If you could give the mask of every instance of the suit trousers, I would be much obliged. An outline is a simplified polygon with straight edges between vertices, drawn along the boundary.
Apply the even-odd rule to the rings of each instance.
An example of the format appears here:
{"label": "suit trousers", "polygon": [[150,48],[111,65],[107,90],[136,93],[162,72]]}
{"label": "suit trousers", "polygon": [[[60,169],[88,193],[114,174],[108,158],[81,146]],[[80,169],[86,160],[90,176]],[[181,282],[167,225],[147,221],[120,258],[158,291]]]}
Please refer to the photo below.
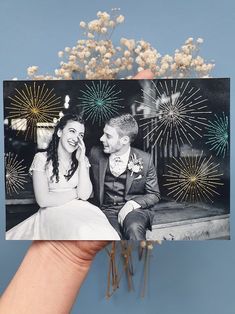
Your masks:
{"label": "suit trousers", "polygon": [[123,222],[123,226],[120,225],[118,221],[118,215],[123,205],[115,205],[117,206],[112,205],[108,206],[102,207],[102,210],[108,219],[110,223],[118,233],[122,241],[123,240],[146,240],[146,230],[149,229],[151,230],[151,226],[153,215],[153,211],[146,209],[138,209],[134,210],[127,214]]}

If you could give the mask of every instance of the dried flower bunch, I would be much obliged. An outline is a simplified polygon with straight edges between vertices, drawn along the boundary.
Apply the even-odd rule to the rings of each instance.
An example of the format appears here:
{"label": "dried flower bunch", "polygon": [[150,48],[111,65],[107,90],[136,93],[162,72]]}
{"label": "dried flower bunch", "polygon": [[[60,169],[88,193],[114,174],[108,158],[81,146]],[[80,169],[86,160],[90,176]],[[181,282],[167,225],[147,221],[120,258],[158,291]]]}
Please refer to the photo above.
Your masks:
{"label": "dried flower bunch", "polygon": [[196,41],[192,38],[187,39],[180,49],[176,49],[172,56],[168,54],[162,56],[151,44],[143,40],[138,40],[123,38],[120,39],[120,44],[116,47],[111,39],[113,33],[116,27],[124,22],[124,16],[118,13],[120,9],[113,9],[110,13],[98,11],[97,18],[87,23],[83,21],[80,22],[80,26],[84,32],[84,39],[79,39],[74,47],[67,47],[62,51],[58,51],[58,56],[63,60],[53,76],[49,75],[38,75],[38,66],[30,66],[27,71],[30,79],[39,80],[84,79],[105,79],[130,78],[135,74],[145,69],[150,69],[153,73],[155,77],[167,78],[182,77],[209,77],[210,73],[214,66],[214,63],[206,63],[204,59],[199,55],[200,47],[204,40],[199,37]]}
{"label": "dried flower bunch", "polygon": [[[135,243],[132,241],[120,241],[119,247],[116,242],[113,241],[111,245],[111,249],[106,249],[109,257],[108,277],[108,281],[106,295],[107,298],[110,298],[113,294],[119,287],[120,280],[124,274],[127,280],[128,291],[133,291],[134,289],[133,279],[134,273],[134,266],[133,262],[132,253]],[[139,260],[143,262],[143,280],[141,290],[141,297],[144,297],[145,295],[149,270],[151,253],[153,249],[153,241],[140,241],[138,251]],[[119,256],[121,260],[117,261],[117,256]],[[161,242],[156,241],[157,245]]]}

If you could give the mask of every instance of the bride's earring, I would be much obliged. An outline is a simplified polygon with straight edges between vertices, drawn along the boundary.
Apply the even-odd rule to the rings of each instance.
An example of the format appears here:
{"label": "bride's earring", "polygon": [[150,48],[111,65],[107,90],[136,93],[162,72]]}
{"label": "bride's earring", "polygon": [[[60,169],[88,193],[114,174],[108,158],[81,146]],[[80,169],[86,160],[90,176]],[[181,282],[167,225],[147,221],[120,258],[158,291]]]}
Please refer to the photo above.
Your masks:
{"label": "bride's earring", "polygon": [[57,132],[57,135],[60,139],[61,135],[61,131],[60,128]]}

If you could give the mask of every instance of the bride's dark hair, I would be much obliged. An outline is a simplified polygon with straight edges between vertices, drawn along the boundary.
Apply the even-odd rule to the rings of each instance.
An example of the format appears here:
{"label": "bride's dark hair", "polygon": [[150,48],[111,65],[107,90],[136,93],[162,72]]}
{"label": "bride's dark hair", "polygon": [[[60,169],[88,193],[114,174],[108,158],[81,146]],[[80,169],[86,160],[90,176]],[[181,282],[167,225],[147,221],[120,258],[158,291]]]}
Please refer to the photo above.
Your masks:
{"label": "bride's dark hair", "polygon": [[[68,113],[63,116],[59,121],[55,127],[52,137],[47,149],[47,166],[50,161],[52,162],[53,170],[52,176],[50,178],[52,181],[55,176],[57,184],[59,181],[59,171],[58,150],[59,138],[57,134],[59,129],[60,130],[64,130],[63,129],[66,125],[68,121],[76,121],[84,125],[84,121],[80,115],[72,113]],[[78,162],[76,156],[76,152],[75,150],[72,154],[72,163],[67,175],[64,177],[68,180],[70,179],[76,170],[78,166]]]}

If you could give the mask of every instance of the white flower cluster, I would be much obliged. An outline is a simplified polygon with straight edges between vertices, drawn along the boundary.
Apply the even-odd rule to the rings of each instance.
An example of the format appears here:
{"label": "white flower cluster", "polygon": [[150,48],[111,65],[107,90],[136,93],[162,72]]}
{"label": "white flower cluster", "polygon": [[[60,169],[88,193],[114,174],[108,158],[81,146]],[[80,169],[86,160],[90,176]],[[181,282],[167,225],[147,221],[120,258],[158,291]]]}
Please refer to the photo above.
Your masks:
{"label": "white flower cluster", "polygon": [[111,40],[112,33],[118,25],[124,22],[124,16],[119,14],[119,9],[113,9],[111,14],[99,11],[97,14],[97,19],[91,21],[87,23],[83,21],[80,22],[80,26],[84,31],[85,39],[79,39],[74,47],[67,47],[62,51],[58,51],[58,56],[64,60],[60,62],[60,66],[55,71],[55,76],[47,76],[37,75],[38,67],[34,66],[28,68],[28,76],[32,79],[62,80],[60,79],[104,79],[131,78],[135,73],[149,68],[153,73],[155,77],[167,78],[182,77],[208,77],[214,66],[212,63],[206,63],[199,53],[200,46],[204,41],[199,37],[196,41],[192,38],[188,38],[180,49],[175,50],[174,56],[167,55],[161,56],[157,50],[151,46],[151,44],[143,40],[137,41],[133,39],[121,38],[120,45],[115,46]]}
{"label": "white flower cluster", "polygon": [[173,58],[167,62],[166,62],[169,67],[166,69],[169,69],[169,74],[173,77],[208,77],[210,73],[214,66],[214,64],[210,63],[205,63],[204,59],[200,56],[198,54],[200,46],[203,42],[203,38],[198,38],[195,42],[193,38],[188,38],[185,42],[180,49],[175,50],[175,53]]}

